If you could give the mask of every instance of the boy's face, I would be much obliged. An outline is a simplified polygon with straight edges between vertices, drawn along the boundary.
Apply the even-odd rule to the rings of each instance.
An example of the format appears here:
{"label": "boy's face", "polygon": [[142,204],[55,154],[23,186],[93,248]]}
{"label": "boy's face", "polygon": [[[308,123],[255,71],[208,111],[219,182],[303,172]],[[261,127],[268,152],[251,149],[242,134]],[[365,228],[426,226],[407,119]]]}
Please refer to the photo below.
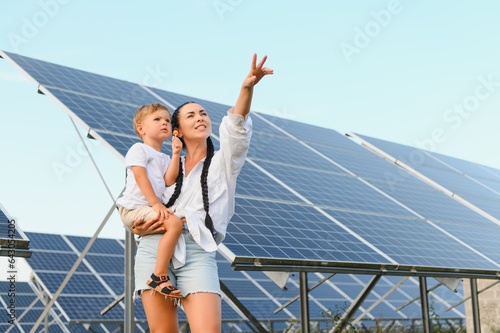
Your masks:
{"label": "boy's face", "polygon": [[171,120],[169,112],[162,109],[160,109],[144,117],[144,118],[140,124],[137,124],[137,131],[141,134],[143,141],[152,140],[158,142],[162,142],[170,137],[171,131]]}

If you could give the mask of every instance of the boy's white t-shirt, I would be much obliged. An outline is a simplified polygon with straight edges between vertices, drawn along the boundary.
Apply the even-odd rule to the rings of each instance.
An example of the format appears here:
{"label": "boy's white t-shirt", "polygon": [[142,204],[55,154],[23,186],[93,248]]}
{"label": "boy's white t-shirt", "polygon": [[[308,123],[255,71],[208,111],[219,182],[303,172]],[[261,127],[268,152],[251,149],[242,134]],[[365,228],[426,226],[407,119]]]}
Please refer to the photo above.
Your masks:
{"label": "boy's white t-shirt", "polygon": [[146,168],[147,176],[157,197],[161,200],[165,187],[164,175],[171,160],[170,156],[157,151],[144,143],[140,142],[134,144],[127,152],[125,159],[127,173],[126,182],[126,188],[122,196],[115,202],[119,205],[127,209],[134,209],[146,205],[150,205],[148,201],[142,193],[137,184],[132,170],[132,166],[141,166]]}

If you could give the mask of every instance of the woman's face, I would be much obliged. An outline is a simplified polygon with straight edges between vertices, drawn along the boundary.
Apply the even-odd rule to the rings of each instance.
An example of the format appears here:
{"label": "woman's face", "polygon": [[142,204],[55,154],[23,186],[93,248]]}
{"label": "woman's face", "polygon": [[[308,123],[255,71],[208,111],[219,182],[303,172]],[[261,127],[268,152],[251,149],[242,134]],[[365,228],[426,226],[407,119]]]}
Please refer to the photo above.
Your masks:
{"label": "woman's face", "polygon": [[190,103],[183,106],[179,111],[178,117],[179,133],[179,137],[182,137],[184,141],[188,141],[205,140],[210,136],[212,129],[211,125],[211,121],[207,113],[204,108],[200,105],[195,103]]}

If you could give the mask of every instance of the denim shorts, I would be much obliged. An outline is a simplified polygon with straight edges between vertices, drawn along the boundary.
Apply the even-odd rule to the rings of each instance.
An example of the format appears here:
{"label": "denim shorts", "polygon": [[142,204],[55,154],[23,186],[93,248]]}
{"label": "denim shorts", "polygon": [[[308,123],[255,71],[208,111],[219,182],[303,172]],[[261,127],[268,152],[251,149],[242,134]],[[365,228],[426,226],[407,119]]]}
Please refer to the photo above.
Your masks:
{"label": "denim shorts", "polygon": [[[188,230],[183,230],[183,234],[186,242],[186,261],[185,265],[175,270],[170,263],[168,275],[174,286],[181,290],[183,297],[194,293],[203,292],[215,293],[221,295],[216,258],[216,252],[207,252],[194,241]],[[141,290],[151,289],[146,283],[150,276],[154,271],[157,253],[157,249],[161,234],[143,236],[140,239],[135,258],[135,295],[140,294]]]}

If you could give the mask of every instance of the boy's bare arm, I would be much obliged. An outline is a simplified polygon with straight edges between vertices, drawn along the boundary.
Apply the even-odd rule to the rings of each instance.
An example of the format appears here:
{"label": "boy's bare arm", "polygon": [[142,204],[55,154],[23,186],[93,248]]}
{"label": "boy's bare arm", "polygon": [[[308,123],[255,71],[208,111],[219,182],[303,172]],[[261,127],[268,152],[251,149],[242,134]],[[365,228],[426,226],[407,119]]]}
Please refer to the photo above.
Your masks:
{"label": "boy's bare arm", "polygon": [[172,137],[172,156],[171,161],[164,176],[165,186],[169,186],[173,185],[176,181],[179,171],[180,157],[180,153],[182,149],[182,143],[178,137],[174,134]]}
{"label": "boy's bare arm", "polygon": [[159,213],[160,220],[166,219],[167,214],[167,210],[165,206],[164,206],[156,195],[153,189],[150,181],[147,175],[146,168],[139,166],[132,166],[132,170],[137,184],[142,193],[148,201],[155,212]]}

